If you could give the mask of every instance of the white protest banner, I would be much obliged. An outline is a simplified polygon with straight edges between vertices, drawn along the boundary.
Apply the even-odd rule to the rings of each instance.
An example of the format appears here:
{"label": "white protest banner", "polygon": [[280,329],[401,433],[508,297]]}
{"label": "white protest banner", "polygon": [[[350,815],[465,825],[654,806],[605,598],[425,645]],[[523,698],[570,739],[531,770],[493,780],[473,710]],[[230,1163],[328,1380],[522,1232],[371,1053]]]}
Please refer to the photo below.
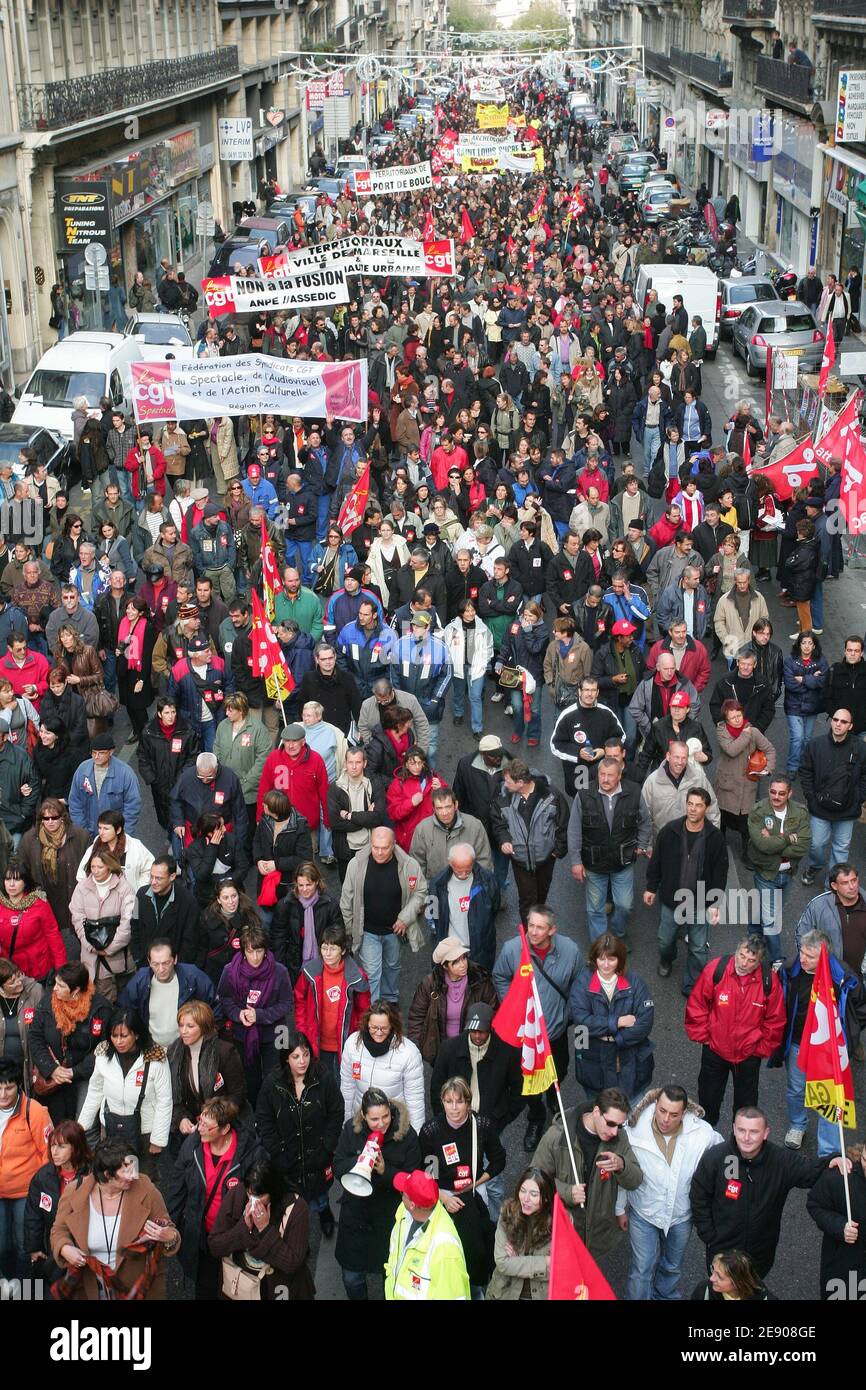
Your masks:
{"label": "white protest banner", "polygon": [[248,312],[303,309],[314,306],[348,304],[350,298],[346,278],[346,270],[335,268],[315,269],[290,277],[268,278],[249,276],[231,276],[209,277],[201,282],[206,304],[215,316]]}
{"label": "white protest banner", "polygon": [[504,172],[513,172],[526,175],[543,171],[544,167],[544,151],[539,147],[531,153],[519,155],[505,154],[501,155],[499,161],[499,169]]}
{"label": "white protest banner", "polygon": [[134,417],[139,424],[176,419],[272,413],[303,417],[334,417],[356,422],[366,421],[368,407],[367,360],[324,364],[252,354],[233,357],[131,364]]}
{"label": "white protest banner", "polygon": [[467,132],[460,135],[456,143],[456,157],[469,156],[475,158],[481,158],[495,156],[506,153],[519,154],[523,148],[520,142],[514,139],[490,136],[482,132]]}
{"label": "white protest banner", "polygon": [[276,276],[288,280],[313,270],[335,268],[347,275],[434,277],[457,275],[453,240],[438,240],[426,242],[398,236],[367,237],[363,236],[348,236],[320,246],[293,251],[282,248],[273,255],[260,258],[258,268],[263,277]]}
{"label": "white protest banner", "polygon": [[430,161],[406,166],[393,166],[388,168],[375,170],[358,170],[354,171],[355,191],[358,197],[412,191],[432,186],[432,171]]}
{"label": "white protest banner", "polygon": [[505,92],[501,81],[498,77],[484,76],[475,76],[469,79],[469,96],[471,101],[486,103],[502,103],[505,99]]}

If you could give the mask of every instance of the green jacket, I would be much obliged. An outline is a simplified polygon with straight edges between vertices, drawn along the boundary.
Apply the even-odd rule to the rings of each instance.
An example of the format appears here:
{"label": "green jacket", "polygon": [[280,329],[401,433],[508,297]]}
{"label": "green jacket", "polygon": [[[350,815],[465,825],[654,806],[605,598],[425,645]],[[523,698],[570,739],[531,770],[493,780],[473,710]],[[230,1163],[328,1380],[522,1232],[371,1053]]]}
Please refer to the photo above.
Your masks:
{"label": "green jacket", "polygon": [[239,779],[245,801],[250,805],[257,801],[259,785],[266,759],[274,748],[273,735],[260,720],[248,716],[238,727],[238,733],[233,737],[233,726],[228,718],[221,720],[217,728],[214,747],[214,752],[221,764],[231,769]]}
{"label": "green jacket", "polygon": [[275,622],[291,619],[298,623],[300,629],[308,633],[317,641],[323,637],[323,610],[320,600],[311,590],[302,587],[296,598],[292,601],[286,592],[278,593],[275,602]]}
{"label": "green jacket", "polygon": [[[774,878],[779,872],[779,865],[786,858],[794,868],[808,853],[811,842],[810,818],[807,809],[791,799],[788,805],[782,834],[768,797],[756,802],[748,817],[749,845],[749,861],[755,872],[765,878]],[[764,823],[768,820],[773,821],[770,827]]]}
{"label": "green jacket", "polygon": [[[605,1149],[622,1157],[625,1167],[604,1181],[597,1170],[589,1177],[585,1208],[575,1206],[572,1199],[574,1177],[561,1119],[558,1115],[546,1132],[531,1162],[554,1176],[558,1194],[569,1211],[575,1228],[595,1259],[612,1249],[621,1233],[614,1214],[619,1188],[629,1191],[638,1188],[643,1180],[643,1173],[623,1128],[614,1141],[600,1141],[599,1152]],[[593,1110],[590,1103],[566,1112],[579,1181],[586,1182],[583,1151],[574,1136],[583,1114]]]}

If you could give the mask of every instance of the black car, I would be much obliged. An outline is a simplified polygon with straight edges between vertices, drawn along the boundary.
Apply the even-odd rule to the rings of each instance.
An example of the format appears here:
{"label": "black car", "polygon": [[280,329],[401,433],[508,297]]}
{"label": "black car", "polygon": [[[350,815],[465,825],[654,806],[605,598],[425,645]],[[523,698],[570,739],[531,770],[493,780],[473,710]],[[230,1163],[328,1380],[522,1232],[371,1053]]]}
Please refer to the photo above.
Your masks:
{"label": "black car", "polygon": [[9,422],[0,424],[0,463],[9,462],[13,464],[15,481],[24,477],[24,471],[19,462],[19,452],[25,448],[33,448],[38,460],[45,463],[49,473],[57,478],[63,487],[71,483],[71,469],[73,454],[71,443],[43,426],[17,424]]}

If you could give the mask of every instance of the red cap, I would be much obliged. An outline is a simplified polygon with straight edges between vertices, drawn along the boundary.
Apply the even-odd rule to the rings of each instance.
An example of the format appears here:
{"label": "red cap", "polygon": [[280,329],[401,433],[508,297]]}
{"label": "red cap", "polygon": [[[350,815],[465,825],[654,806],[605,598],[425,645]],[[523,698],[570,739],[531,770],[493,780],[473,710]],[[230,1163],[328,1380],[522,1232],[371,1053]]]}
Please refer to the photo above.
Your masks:
{"label": "red cap", "polygon": [[634,634],[637,630],[636,626],[627,620],[622,619],[616,621],[611,628],[611,632],[614,637],[624,636]]}
{"label": "red cap", "polygon": [[679,708],[690,707],[691,702],[690,697],[687,691],[681,690],[675,693],[671,700],[671,706]]}
{"label": "red cap", "polygon": [[403,1172],[397,1173],[393,1180],[393,1186],[398,1192],[405,1193],[416,1206],[425,1209],[430,1209],[435,1206],[439,1198],[439,1186],[425,1171],[415,1170],[409,1173]]}

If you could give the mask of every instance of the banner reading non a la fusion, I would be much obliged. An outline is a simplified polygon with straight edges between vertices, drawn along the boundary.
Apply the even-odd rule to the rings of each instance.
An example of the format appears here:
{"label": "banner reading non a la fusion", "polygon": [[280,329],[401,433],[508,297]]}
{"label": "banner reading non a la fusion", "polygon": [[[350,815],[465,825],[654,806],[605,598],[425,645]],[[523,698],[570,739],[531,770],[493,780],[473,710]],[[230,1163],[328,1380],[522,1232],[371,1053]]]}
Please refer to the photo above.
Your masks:
{"label": "banner reading non a la fusion", "polygon": [[354,171],[355,191],[359,197],[413,191],[432,186],[432,172],[430,160],[412,165],[372,170],[358,170]]}
{"label": "banner reading non a la fusion", "polygon": [[447,239],[424,242],[410,238],[391,236],[376,237],[348,236],[317,247],[294,251],[283,248],[273,255],[260,258],[258,268],[263,276],[290,279],[315,269],[337,268],[347,275],[435,277],[456,275],[456,267],[453,240]]}
{"label": "banner reading non a la fusion", "polygon": [[329,269],[315,269],[289,277],[285,276],[270,278],[246,276],[231,276],[209,277],[201,282],[206,304],[216,317],[228,314],[283,310],[299,310],[321,306],[348,304],[350,299],[345,270],[336,267]]}
{"label": "banner reading non a la fusion", "polygon": [[134,418],[140,424],[176,419],[271,413],[303,417],[332,417],[355,422],[366,421],[368,408],[367,360],[322,364],[246,353],[235,357],[131,364]]}

